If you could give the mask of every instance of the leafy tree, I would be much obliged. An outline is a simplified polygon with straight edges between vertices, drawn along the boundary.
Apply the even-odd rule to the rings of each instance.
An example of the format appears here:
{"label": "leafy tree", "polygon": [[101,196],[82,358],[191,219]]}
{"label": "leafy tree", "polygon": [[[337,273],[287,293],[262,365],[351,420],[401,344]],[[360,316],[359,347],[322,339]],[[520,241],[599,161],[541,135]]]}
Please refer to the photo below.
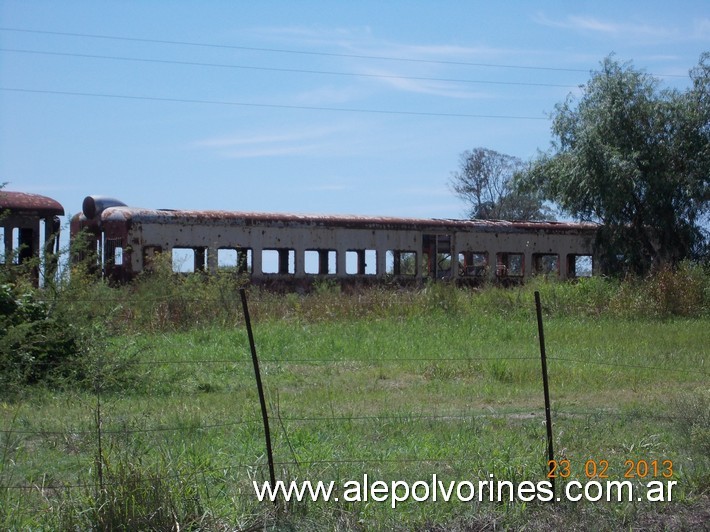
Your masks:
{"label": "leafy tree", "polygon": [[551,218],[551,212],[536,194],[518,192],[512,186],[514,174],[522,169],[522,161],[512,156],[499,153],[493,150],[482,148],[476,148],[462,153],[460,157],[460,170],[452,174],[450,185],[454,192],[470,206],[467,214],[470,218],[487,219],[542,220]]}
{"label": "leafy tree", "polygon": [[601,69],[593,73],[580,97],[570,96],[554,109],[552,129],[555,139],[549,152],[541,155],[517,179],[517,189],[523,191],[536,190],[576,218],[602,222],[598,243],[603,259],[602,268],[608,271],[619,269],[619,259],[631,271],[643,273],[663,264],[673,265],[683,259],[696,257],[708,243],[708,236],[702,225],[707,222],[710,196],[710,53],[703,53],[698,66],[689,72],[694,85],[685,91],[662,89],[657,79],[634,68],[631,63],[620,63],[610,56],[601,63]]}

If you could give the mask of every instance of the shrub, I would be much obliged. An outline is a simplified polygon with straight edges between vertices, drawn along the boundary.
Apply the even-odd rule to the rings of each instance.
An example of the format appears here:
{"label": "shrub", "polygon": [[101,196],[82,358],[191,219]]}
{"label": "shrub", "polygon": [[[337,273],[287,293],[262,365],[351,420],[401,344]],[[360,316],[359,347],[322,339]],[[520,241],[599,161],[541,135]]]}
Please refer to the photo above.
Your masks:
{"label": "shrub", "polygon": [[41,299],[37,291],[28,289],[23,291],[20,285],[0,284],[0,382],[4,391],[19,385],[32,384],[56,377],[65,377],[77,371],[76,356],[79,351],[78,335],[74,327],[61,316],[53,312],[47,302]]}
{"label": "shrub", "polygon": [[673,315],[678,316],[694,316],[707,312],[710,299],[710,277],[704,270],[702,266],[687,261],[679,264],[676,268],[666,267],[657,272],[648,282],[648,292],[650,297],[654,302],[660,315],[667,316]]}

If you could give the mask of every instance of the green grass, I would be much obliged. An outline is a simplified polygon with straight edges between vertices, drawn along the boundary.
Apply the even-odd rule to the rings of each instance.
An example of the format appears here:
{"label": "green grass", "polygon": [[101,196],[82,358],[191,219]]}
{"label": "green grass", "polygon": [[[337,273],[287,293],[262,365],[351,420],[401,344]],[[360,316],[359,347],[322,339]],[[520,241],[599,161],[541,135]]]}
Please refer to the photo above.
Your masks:
{"label": "green grass", "polygon": [[[32,388],[0,404],[0,529],[187,529],[228,530],[254,526],[293,529],[467,529],[476,528],[579,529],[696,526],[707,513],[710,484],[707,347],[710,343],[710,317],[702,312],[692,317],[673,317],[654,311],[635,320],[614,308],[609,299],[620,298],[618,289],[604,299],[583,284],[570,286],[542,284],[556,457],[571,460],[572,478],[584,481],[586,460],[608,460],[611,479],[623,476],[625,460],[672,460],[677,485],[672,503],[480,503],[404,502],[394,512],[387,503],[309,502],[286,504],[277,513],[271,504],[257,502],[250,482],[268,478],[259,406],[246,334],[239,313],[233,308],[224,318],[183,330],[149,325],[110,337],[96,363],[106,378],[98,398],[90,387]],[[469,291],[431,286],[422,292],[374,290],[346,296],[328,288],[308,296],[252,293],[254,332],[269,406],[277,479],[340,482],[361,479],[427,481],[435,474],[442,480],[543,480],[546,472],[544,409],[537,335],[531,289]],[[114,312],[118,324],[129,307]],[[96,415],[101,421],[101,456]],[[155,323],[144,308],[145,323]]]}

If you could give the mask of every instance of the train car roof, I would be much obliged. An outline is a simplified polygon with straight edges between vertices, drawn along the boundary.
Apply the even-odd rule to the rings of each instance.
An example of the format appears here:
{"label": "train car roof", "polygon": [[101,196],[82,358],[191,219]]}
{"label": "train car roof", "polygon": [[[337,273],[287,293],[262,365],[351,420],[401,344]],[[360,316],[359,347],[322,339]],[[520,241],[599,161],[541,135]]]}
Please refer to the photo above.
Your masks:
{"label": "train car roof", "polygon": [[542,230],[550,232],[592,232],[598,230],[599,224],[584,222],[580,223],[549,221],[464,220],[458,219],[428,219],[397,217],[280,213],[242,212],[215,210],[200,210],[145,209],[121,206],[107,208],[99,215],[102,221],[128,221],[136,223],[195,224],[203,223],[216,224],[223,223],[249,226],[263,224],[289,226],[313,226],[384,229],[410,229],[414,227],[424,230],[469,229],[500,232],[513,231],[535,231]]}
{"label": "train car roof", "polygon": [[34,215],[42,217],[53,216],[57,215],[61,216],[65,214],[62,205],[53,199],[42,195],[11,191],[0,190],[0,211],[8,211],[12,214]]}

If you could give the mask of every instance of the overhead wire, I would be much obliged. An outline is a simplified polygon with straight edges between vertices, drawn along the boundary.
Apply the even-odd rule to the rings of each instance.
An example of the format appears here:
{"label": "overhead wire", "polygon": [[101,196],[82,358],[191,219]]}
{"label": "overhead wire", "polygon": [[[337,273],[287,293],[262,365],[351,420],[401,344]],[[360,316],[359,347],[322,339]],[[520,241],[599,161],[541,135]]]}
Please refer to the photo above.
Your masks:
{"label": "overhead wire", "polygon": [[340,76],[372,78],[456,83],[502,85],[565,88],[575,88],[579,85],[544,83],[506,81],[426,77],[350,72],[270,67],[189,61],[131,57],[90,54],[7,48],[0,48],[0,52],[18,53],[67,57],[151,63],[190,66],[237,69],[291,73],[314,74]]}
{"label": "overhead wire", "polygon": [[408,116],[433,117],[466,118],[510,119],[517,120],[549,120],[548,116],[503,115],[489,114],[455,113],[415,111],[403,111],[379,109],[353,108],[295,105],[258,103],[233,101],[183,98],[156,97],[152,96],[86,92],[34,89],[18,87],[8,87],[0,86],[0,91],[23,93],[116,99],[177,103],[198,104],[280,109],[356,113]]}
{"label": "overhead wire", "polygon": [[[478,113],[455,113],[314,106],[261,103],[193,98],[180,98],[79,91],[67,91],[18,87],[0,87],[2,91],[19,93],[150,101],[174,103],[232,106],[280,109],[416,116],[425,117],[444,117],[490,119],[535,120],[549,120],[549,116],[506,115]],[[0,48],[0,52],[56,56],[106,60],[207,67],[324,75],[435,82],[498,85],[565,88],[574,89],[580,85],[545,83],[412,76],[305,69],[269,67],[206,62],[120,56],[12,48]],[[488,63],[398,57],[271,48],[264,48],[225,44],[131,37],[125,36],[1,27],[0,31],[136,42],[257,51],[263,52],[312,55],[449,65],[549,71],[588,72],[581,69]]]}
{"label": "overhead wire", "polygon": [[[278,48],[258,47],[240,45],[147,38],[74,32],[67,32],[10,27],[0,27],[0,31],[22,33],[39,34],[72,37],[147,43],[225,49],[275,53],[347,58],[431,64],[506,69],[537,70],[544,71],[582,73],[589,74],[590,70],[586,69],[563,67],[537,66],[514,64],[491,63],[399,57],[381,55],[355,54]],[[688,76],[677,74],[653,74],[659,77],[670,77],[683,78]]]}
{"label": "overhead wire", "polygon": [[0,31],[27,33],[111,40],[160,44],[253,51],[275,53],[292,54],[360,59],[393,61],[417,63],[498,68],[533,70],[538,70],[588,73],[588,70],[557,67],[546,67],[458,61],[398,57],[379,55],[354,54],[331,52],[299,50],[280,48],[271,48],[224,44],[133,37],[110,35],[26,29],[22,28],[0,27]]}

